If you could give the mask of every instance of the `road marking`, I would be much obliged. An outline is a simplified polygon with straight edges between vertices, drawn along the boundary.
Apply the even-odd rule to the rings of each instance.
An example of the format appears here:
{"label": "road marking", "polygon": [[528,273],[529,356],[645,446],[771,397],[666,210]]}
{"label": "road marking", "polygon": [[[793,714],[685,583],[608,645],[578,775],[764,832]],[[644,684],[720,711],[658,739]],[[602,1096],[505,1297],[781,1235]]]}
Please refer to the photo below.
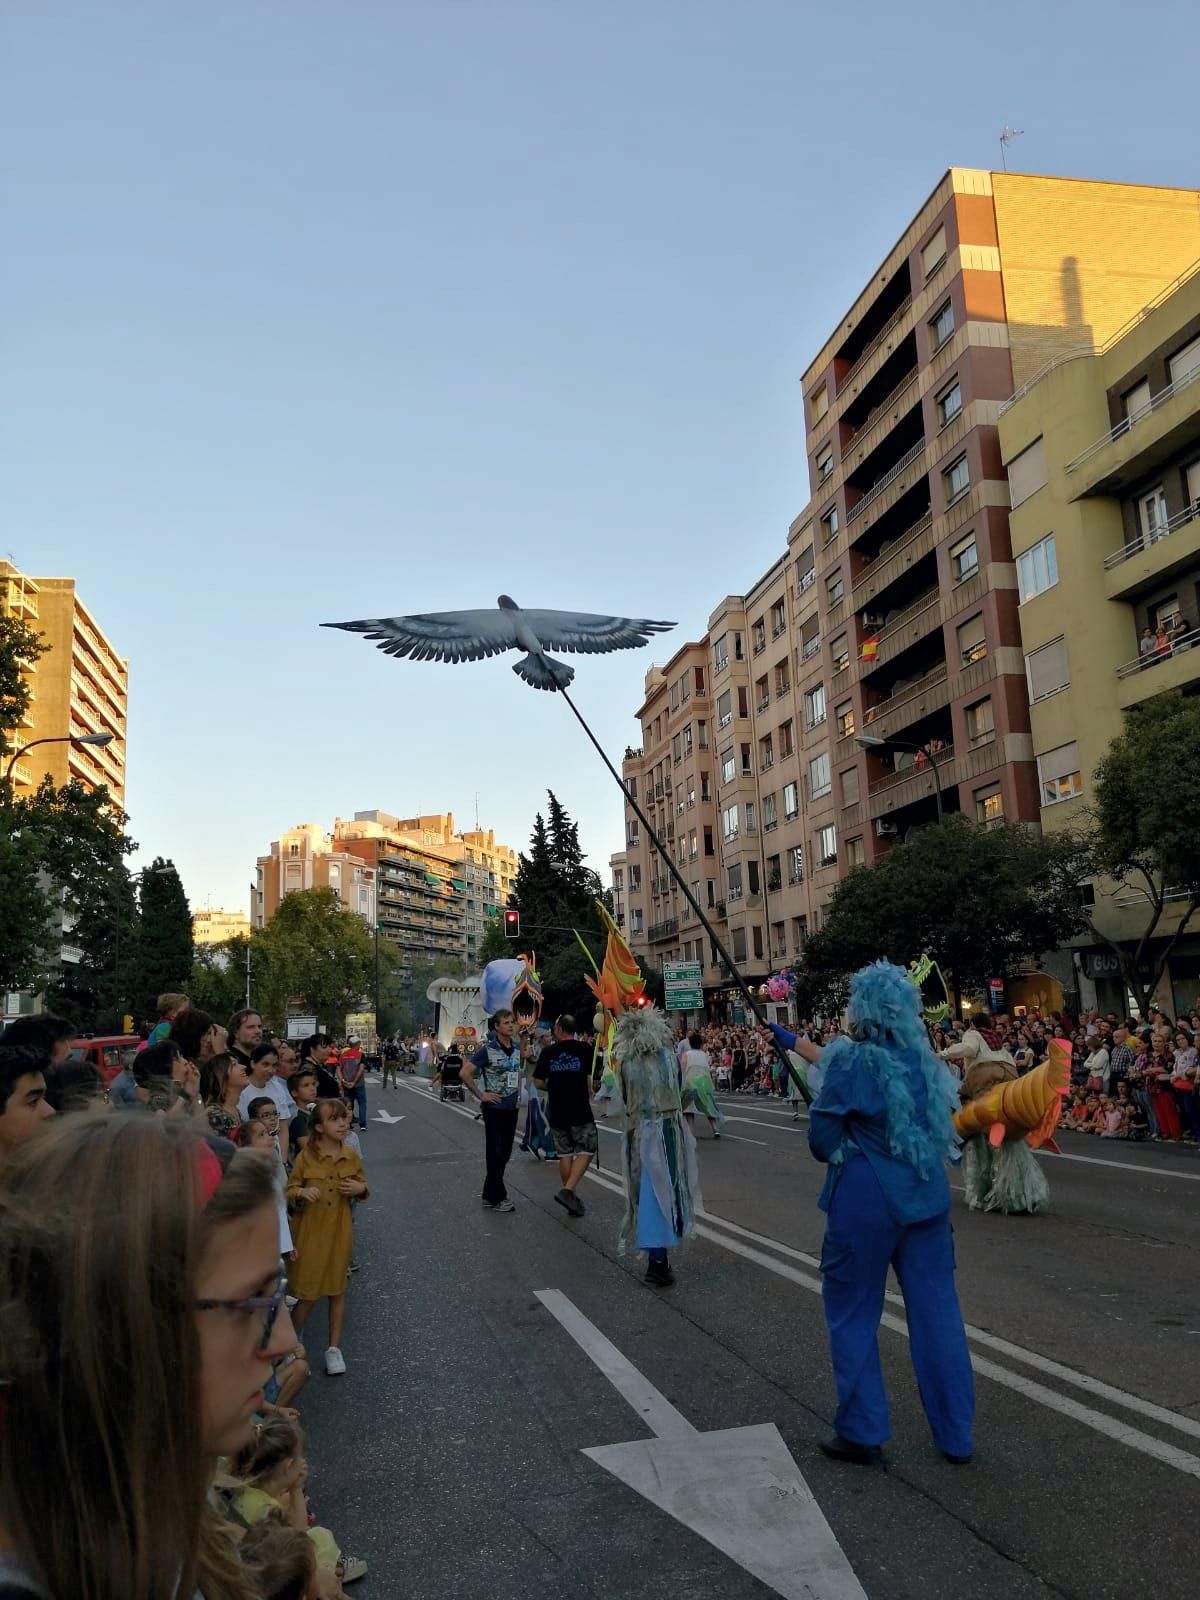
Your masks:
{"label": "road marking", "polygon": [[1041,1155],[1052,1161],[1063,1160],[1111,1168],[1134,1173],[1143,1173],[1200,1182],[1200,1173],[1183,1172],[1173,1169],[1168,1169],[1090,1157],[1064,1152],[1057,1153],[1039,1149],[1035,1154]]}
{"label": "road marking", "polygon": [[866,1594],[774,1423],[699,1433],[559,1290],[540,1290],[535,1295],[634,1408],[656,1435],[649,1440],[584,1449],[583,1454],[701,1537],[786,1600],[867,1600]]}
{"label": "road marking", "polygon": [[[1200,1422],[1134,1395],[970,1324],[965,1324],[968,1339],[1122,1408],[1139,1414],[1179,1433],[1200,1439]],[[763,1244],[778,1253],[819,1270],[818,1257],[705,1210],[697,1230],[703,1237],[815,1293],[821,1293],[820,1281],[789,1268],[784,1264],[739,1245],[736,1239],[726,1238],[705,1224],[713,1224],[731,1234]],[[1091,1418],[1098,1417],[1112,1426],[1097,1428],[1133,1448],[1141,1449],[1148,1436],[1130,1428],[1128,1438],[1114,1431],[1124,1425],[1082,1407],[1083,1416],[1076,1417],[1091,1426]],[[972,1357],[976,1370],[1018,1390],[1025,1381],[1017,1374],[1008,1374],[982,1357]],[[589,1168],[587,1178],[623,1198],[624,1187],[608,1175]],[[1200,1477],[1200,1461],[1180,1450],[1177,1454],[1182,1462],[1171,1457],[1167,1463]],[[1070,1415],[1076,1415],[1065,1406],[1056,1404],[1058,1397],[1035,1383],[1036,1394],[1029,1390],[1032,1399],[1052,1398],[1043,1402]],[[907,1325],[898,1318],[885,1316],[884,1325],[895,1328],[907,1337]],[[903,1296],[894,1291],[887,1291],[886,1300],[903,1307]],[[458,1107],[449,1107],[469,1117],[471,1113]],[[1151,1449],[1144,1452],[1155,1456],[1158,1451]],[[1171,1451],[1175,1447],[1163,1446],[1164,1450]],[[615,1134],[620,1130],[604,1129]]]}
{"label": "road marking", "polygon": [[395,1124],[405,1119],[403,1114],[395,1115],[389,1113],[382,1108],[378,1108],[374,1117],[372,1120],[390,1125]]}

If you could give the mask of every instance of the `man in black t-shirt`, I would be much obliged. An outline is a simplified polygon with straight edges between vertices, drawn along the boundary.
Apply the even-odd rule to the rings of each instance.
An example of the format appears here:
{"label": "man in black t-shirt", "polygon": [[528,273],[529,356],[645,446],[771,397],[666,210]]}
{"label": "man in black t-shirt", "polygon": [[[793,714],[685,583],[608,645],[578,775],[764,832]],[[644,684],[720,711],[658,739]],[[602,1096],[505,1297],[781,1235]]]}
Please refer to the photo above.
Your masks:
{"label": "man in black t-shirt", "polygon": [[557,1156],[562,1187],[555,1198],[574,1217],[582,1217],[585,1208],[576,1191],[592,1158],[597,1152],[597,1131],[590,1103],[591,1062],[588,1047],[575,1038],[575,1019],[564,1013],[554,1023],[554,1042],[542,1050],[534,1069],[535,1083],[547,1093],[547,1115]]}

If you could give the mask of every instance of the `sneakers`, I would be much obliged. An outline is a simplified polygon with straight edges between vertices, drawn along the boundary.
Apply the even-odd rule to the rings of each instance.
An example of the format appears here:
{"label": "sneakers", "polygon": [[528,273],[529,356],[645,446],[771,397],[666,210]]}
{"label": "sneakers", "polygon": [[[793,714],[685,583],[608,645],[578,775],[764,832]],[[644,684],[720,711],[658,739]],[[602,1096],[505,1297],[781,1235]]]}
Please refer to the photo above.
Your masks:
{"label": "sneakers", "polygon": [[880,1464],[884,1458],[881,1447],[877,1445],[866,1445],[846,1439],[840,1435],[836,1435],[830,1440],[819,1441],[819,1447],[823,1454],[830,1459],[851,1464],[867,1466]]}
{"label": "sneakers", "polygon": [[507,1198],[501,1201],[492,1203],[484,1201],[484,1209],[495,1212],[506,1213],[514,1212],[516,1208],[513,1202]]}
{"label": "sneakers", "polygon": [[668,1262],[651,1260],[648,1264],[644,1277],[644,1281],[651,1286],[660,1287],[666,1287],[672,1285],[675,1280],[674,1274]]}
{"label": "sneakers", "polygon": [[325,1365],[327,1376],[345,1375],[347,1368],[346,1362],[340,1348],[331,1346],[325,1352]]}
{"label": "sneakers", "polygon": [[360,1558],[343,1554],[337,1565],[337,1576],[343,1585],[357,1580],[366,1575],[368,1570],[367,1563]]}
{"label": "sneakers", "polygon": [[556,1201],[566,1209],[572,1217],[582,1217],[585,1213],[585,1206],[575,1193],[563,1187],[554,1197]]}

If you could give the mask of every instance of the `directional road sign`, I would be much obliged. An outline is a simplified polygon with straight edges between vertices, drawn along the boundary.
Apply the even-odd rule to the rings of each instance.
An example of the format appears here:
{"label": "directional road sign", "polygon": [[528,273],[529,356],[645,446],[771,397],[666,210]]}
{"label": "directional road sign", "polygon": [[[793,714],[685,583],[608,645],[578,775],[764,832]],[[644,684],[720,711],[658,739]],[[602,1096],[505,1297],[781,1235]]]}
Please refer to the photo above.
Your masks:
{"label": "directional road sign", "polygon": [[703,1003],[702,976],[702,963],[690,962],[664,962],[663,969],[665,996],[665,1010],[680,1011],[702,1008]]}

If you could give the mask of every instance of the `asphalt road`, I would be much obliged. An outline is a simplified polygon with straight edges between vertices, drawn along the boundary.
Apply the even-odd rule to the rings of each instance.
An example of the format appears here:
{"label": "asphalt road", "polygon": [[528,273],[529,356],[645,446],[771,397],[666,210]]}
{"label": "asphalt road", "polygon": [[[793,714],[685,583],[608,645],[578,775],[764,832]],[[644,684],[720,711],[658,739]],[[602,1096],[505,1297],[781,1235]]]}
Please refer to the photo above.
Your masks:
{"label": "asphalt road", "polygon": [[[815,1204],[822,1176],[798,1124],[780,1104],[728,1097],[725,1137],[701,1140],[702,1234],[674,1256],[678,1283],[666,1292],[645,1288],[638,1256],[618,1256],[617,1135],[601,1132],[603,1172],[583,1185],[587,1217],[573,1222],[555,1202],[556,1170],[516,1153],[508,1173],[515,1214],[483,1213],[481,1126],[407,1077],[398,1089],[369,1087],[372,1120],[381,1109],[402,1122],[373,1121],[362,1142],[372,1197],[357,1213],[359,1271],[349,1294],[345,1378],[314,1377],[301,1401],[309,1437],[316,1512],[372,1570],[355,1595],[507,1599],[545,1585],[556,1595],[741,1600],[789,1592],[818,1600],[1062,1596],[1193,1596],[1200,1543],[1200,1152],[1163,1146],[1130,1147],[1064,1134],[1065,1160],[1048,1155],[1052,1210],[1034,1219],[955,1213],[959,1289],[977,1371],[976,1459],[967,1469],[947,1466],[931,1446],[908,1360],[901,1303],[892,1301],[880,1343],[893,1411],[887,1470],[837,1467],[818,1453],[835,1408],[815,1266],[823,1223]],[[582,1451],[639,1441],[627,1454],[680,1515],[671,1515]],[[804,1564],[805,1578],[769,1586],[746,1569],[748,1553]],[[758,1456],[772,1423],[791,1458],[774,1477]],[[308,1327],[309,1348],[320,1351],[325,1327],[319,1312]],[[706,1440],[713,1429],[758,1431]],[[701,1533],[734,1542],[726,1554]]]}

